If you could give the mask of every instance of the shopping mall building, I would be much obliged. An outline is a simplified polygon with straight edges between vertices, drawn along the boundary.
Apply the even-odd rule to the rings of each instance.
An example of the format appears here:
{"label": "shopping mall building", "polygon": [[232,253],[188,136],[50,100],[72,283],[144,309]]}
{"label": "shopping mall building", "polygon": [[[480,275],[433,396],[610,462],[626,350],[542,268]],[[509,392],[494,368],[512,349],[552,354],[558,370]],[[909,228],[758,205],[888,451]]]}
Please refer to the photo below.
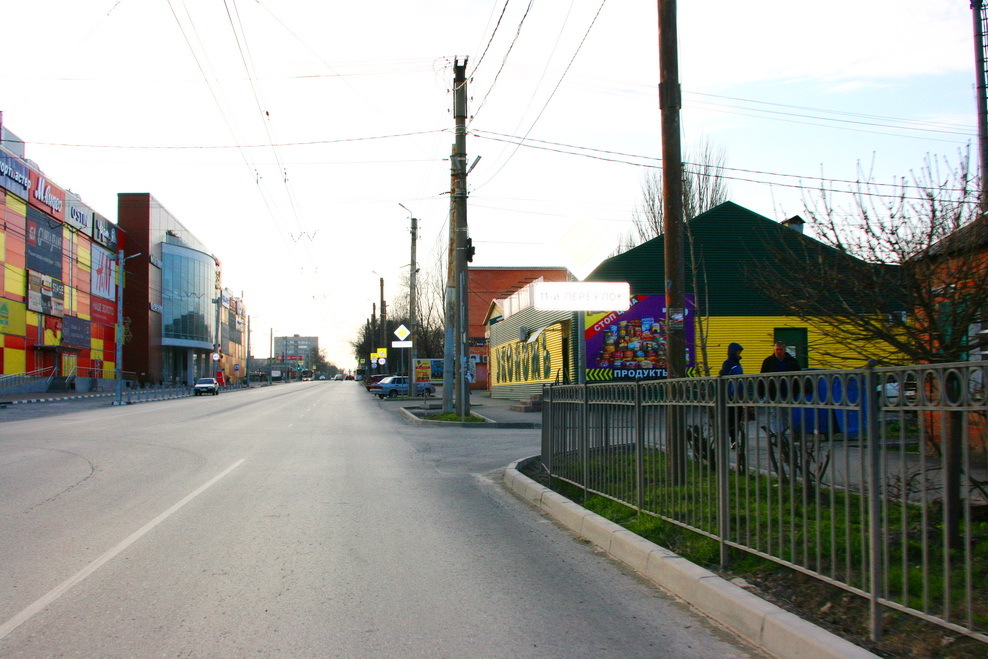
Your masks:
{"label": "shopping mall building", "polygon": [[118,195],[118,226],[88,206],[78,196],[51,181],[37,164],[26,158],[24,142],[0,124],[0,352],[0,390],[10,393],[66,389],[84,390],[111,389],[117,372],[118,258],[126,258],[121,331],[124,336],[122,374],[129,384],[190,383],[200,375],[215,375],[236,383],[246,374],[244,303],[222,288],[219,262],[194,235],[147,193]]}

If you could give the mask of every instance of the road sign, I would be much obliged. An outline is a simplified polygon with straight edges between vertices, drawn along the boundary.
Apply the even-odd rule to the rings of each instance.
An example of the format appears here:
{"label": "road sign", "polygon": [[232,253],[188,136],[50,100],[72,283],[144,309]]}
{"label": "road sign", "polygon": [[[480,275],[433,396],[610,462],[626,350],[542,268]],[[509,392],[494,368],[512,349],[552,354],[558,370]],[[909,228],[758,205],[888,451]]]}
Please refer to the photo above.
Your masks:
{"label": "road sign", "polygon": [[384,365],[386,364],[386,358],[379,358],[378,360],[378,364],[383,366]]}
{"label": "road sign", "polygon": [[397,336],[400,341],[405,341],[411,333],[402,323],[394,332],[395,336]]}
{"label": "road sign", "polygon": [[221,357],[219,353],[212,353],[212,360],[216,362],[218,362],[219,361]]}
{"label": "road sign", "polygon": [[410,341],[407,341],[404,340],[400,341],[391,341],[391,348],[411,348],[414,342]]}

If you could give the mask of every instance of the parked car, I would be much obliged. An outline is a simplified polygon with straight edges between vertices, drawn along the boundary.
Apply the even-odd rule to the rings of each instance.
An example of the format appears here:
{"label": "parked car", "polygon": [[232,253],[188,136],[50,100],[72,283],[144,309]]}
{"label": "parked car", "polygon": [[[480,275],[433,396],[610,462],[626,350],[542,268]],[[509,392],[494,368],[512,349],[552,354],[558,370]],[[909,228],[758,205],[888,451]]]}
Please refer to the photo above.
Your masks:
{"label": "parked car", "polygon": [[[407,395],[409,386],[407,376],[389,376],[372,385],[369,389],[370,392],[376,395],[380,398],[391,397],[396,397],[400,395]],[[432,396],[435,392],[435,388],[431,383],[425,382],[416,382],[416,390],[418,396]]]}
{"label": "parked car", "polygon": [[368,391],[372,388],[370,387],[375,384],[384,378],[392,376],[385,374],[379,374],[375,375],[372,375],[365,377],[364,384]]}
{"label": "parked car", "polygon": [[193,387],[195,395],[206,394],[218,395],[220,387],[218,380],[216,378],[208,377],[199,378]]}

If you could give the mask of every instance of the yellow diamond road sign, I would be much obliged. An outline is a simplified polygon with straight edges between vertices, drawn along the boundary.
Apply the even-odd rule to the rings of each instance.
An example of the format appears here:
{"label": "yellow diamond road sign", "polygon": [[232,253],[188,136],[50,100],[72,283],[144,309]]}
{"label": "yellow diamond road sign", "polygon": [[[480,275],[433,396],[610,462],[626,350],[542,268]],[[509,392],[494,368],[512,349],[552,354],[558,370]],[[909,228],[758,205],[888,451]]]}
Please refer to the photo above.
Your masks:
{"label": "yellow diamond road sign", "polygon": [[397,336],[399,340],[403,341],[407,339],[407,338],[411,333],[402,323],[394,332],[395,336]]}

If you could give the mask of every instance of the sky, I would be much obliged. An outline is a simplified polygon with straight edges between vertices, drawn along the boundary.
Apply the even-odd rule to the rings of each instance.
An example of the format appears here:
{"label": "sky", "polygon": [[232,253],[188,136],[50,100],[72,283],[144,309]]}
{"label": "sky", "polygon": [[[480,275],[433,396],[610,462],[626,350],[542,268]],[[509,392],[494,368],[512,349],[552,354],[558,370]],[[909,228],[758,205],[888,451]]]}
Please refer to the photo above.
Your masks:
{"label": "sky", "polygon": [[[118,192],[149,192],[220,258],[224,285],[244,297],[250,318],[252,354],[266,358],[270,335],[318,336],[327,360],[346,370],[357,366],[350,344],[379,302],[381,278],[389,308],[402,294],[410,263],[410,216],[418,218],[417,258],[420,282],[438,270],[448,240],[453,62],[466,60],[468,80],[467,160],[479,159],[468,177],[468,226],[476,251],[473,266],[575,266],[574,251],[607,256],[631,230],[645,175],[661,165],[657,2],[622,0],[383,0],[371,3],[305,0],[0,0],[4,62],[0,70],[0,109],[5,127],[26,142],[26,153],[53,182],[76,193],[96,211],[115,221]],[[723,154],[730,200],[777,221],[803,212],[807,198],[827,189],[839,206],[862,171],[886,184],[921,167],[927,155],[955,162],[977,141],[972,18],[968,0],[832,0],[828,2],[706,0],[677,2],[684,160],[705,142]]]}

